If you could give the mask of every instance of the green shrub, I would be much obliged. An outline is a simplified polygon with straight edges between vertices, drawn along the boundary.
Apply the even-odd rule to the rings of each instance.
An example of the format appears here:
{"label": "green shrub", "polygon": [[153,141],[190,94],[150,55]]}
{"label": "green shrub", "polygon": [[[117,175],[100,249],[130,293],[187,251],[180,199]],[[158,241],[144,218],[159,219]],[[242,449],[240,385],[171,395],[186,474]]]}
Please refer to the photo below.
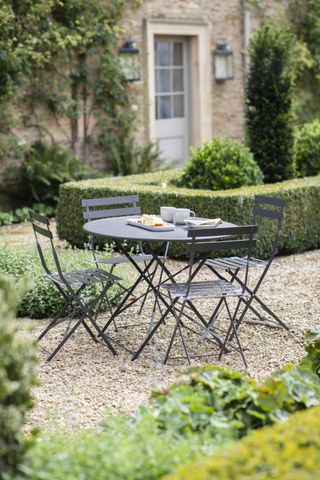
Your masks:
{"label": "green shrub", "polygon": [[241,187],[242,186],[261,184],[263,177],[260,169],[254,160],[252,155],[248,148],[244,146],[241,142],[228,139],[221,139],[215,136],[212,140],[205,142],[203,146],[191,150],[192,154],[191,158],[186,167],[183,171],[178,184],[188,188],[215,190],[222,190]]}
{"label": "green shrub", "polygon": [[18,331],[17,324],[14,320],[18,291],[17,284],[0,275],[0,480],[7,480],[16,478],[25,456],[28,444],[20,438],[21,429],[25,421],[26,412],[32,407],[31,387],[35,384],[34,369],[36,360],[34,346]]}
{"label": "green shrub", "polygon": [[[64,305],[64,300],[52,282],[44,276],[44,271],[41,265],[39,256],[35,247],[22,247],[3,245],[0,251],[0,273],[10,274],[18,279],[25,275],[29,275],[33,280],[33,285],[22,298],[18,306],[18,315],[33,318],[44,318],[53,316]],[[92,255],[89,251],[81,250],[64,249],[59,251],[59,258],[63,267],[67,270],[75,270],[83,268],[89,268],[92,263]],[[120,287],[114,284],[109,291],[109,298],[114,300],[119,299]],[[121,267],[117,272],[119,276],[123,279],[122,283],[127,287],[129,284],[128,273]],[[100,286],[94,285],[84,293],[90,297],[96,295]],[[47,252],[49,263],[56,270],[53,264],[49,250]]]}
{"label": "green shrub", "polygon": [[[320,247],[320,176],[260,186],[244,187],[240,189],[214,192],[206,190],[196,190],[180,188],[170,183],[180,175],[180,171],[166,171],[149,174],[84,181],[65,184],[60,188],[60,199],[57,212],[58,235],[72,244],[82,246],[87,241],[83,228],[83,220],[81,204],[81,199],[85,198],[106,197],[139,193],[143,213],[159,213],[161,205],[172,205],[178,207],[190,208],[199,216],[214,218],[218,217],[237,224],[244,224],[250,221],[255,194],[279,197],[286,201],[285,216],[281,232],[278,250],[281,254],[295,253]],[[267,220],[259,224],[259,237],[258,248],[254,254],[265,258],[270,252],[271,241],[273,234],[270,228],[270,222]],[[170,256],[181,256],[185,254],[185,248],[180,245],[170,245]]]}
{"label": "green shrub", "polygon": [[40,202],[52,205],[56,205],[58,198],[58,193],[60,184],[83,177],[88,168],[78,159],[74,156],[73,152],[56,143],[48,146],[40,142],[35,142],[26,154],[20,170],[20,180],[22,185],[25,189],[26,198],[31,199],[35,202]]}
{"label": "green shrub", "polygon": [[252,38],[249,46],[250,58],[247,87],[246,124],[248,145],[263,173],[265,181],[271,183],[291,178],[293,174],[293,148],[294,142],[292,101],[294,85],[293,75],[291,66],[293,54],[293,36],[281,25],[266,23],[258,30]]}
{"label": "green shrub", "polygon": [[320,465],[320,407],[316,407],[305,412],[301,412],[294,415],[286,422],[254,432],[240,442],[235,446],[224,449],[194,465],[189,464],[179,469],[177,473],[166,477],[166,480],[255,480],[314,480],[319,477]]}
{"label": "green shrub", "polygon": [[301,129],[297,131],[295,139],[295,167],[298,175],[302,177],[320,174],[320,120],[316,120],[304,125]]}

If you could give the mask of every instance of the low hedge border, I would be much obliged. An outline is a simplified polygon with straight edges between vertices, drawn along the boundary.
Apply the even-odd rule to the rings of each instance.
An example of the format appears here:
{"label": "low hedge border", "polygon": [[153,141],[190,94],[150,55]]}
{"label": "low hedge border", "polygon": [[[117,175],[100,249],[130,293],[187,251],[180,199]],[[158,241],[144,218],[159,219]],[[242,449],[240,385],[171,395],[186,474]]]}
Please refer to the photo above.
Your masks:
{"label": "low hedge border", "polygon": [[251,434],[243,439],[237,444],[218,452],[211,457],[195,464],[180,468],[176,474],[165,477],[166,480],[228,480],[232,479],[243,480],[267,480],[271,479],[278,480],[309,480],[318,478],[320,469],[320,407],[315,407],[307,411],[294,414],[284,423],[262,429]]}
{"label": "low hedge border", "polygon": [[[195,190],[177,187],[172,184],[179,174],[178,169],[124,177],[115,177],[66,183],[60,187],[60,196],[57,214],[57,226],[59,236],[74,245],[81,246],[87,241],[83,228],[82,210],[80,201],[84,198],[106,197],[132,194],[136,193],[140,195],[141,207],[144,213],[159,213],[161,205],[171,205],[193,209],[198,216],[213,217],[219,217],[225,220],[239,224],[244,224],[250,221],[255,194],[273,196],[282,198],[286,201],[285,216],[280,238],[278,252],[282,254],[296,253],[320,247],[320,176],[292,180],[274,184],[269,184],[224,191]],[[259,244],[255,254],[264,257],[268,256],[273,234],[267,219],[259,227]],[[175,256],[181,256],[184,252],[180,245],[173,245],[170,252]]]}

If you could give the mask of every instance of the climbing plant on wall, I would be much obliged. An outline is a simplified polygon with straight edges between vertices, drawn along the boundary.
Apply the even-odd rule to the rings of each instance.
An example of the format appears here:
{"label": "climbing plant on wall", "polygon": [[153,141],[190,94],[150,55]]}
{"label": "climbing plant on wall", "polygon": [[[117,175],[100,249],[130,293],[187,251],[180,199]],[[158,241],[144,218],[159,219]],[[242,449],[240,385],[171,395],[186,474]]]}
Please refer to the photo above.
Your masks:
{"label": "climbing plant on wall", "polygon": [[[96,144],[103,148],[105,156],[112,161],[115,173],[131,173],[137,163],[144,161],[144,155],[149,152],[149,158],[152,158],[152,150],[135,148],[134,135],[136,115],[131,109],[131,96],[120,69],[117,51],[120,29],[118,25],[125,11],[138,5],[141,0],[3,0],[0,13],[7,13],[7,17],[2,14],[1,23],[6,27],[0,34],[0,42],[4,39],[4,45],[0,43],[0,62],[3,55],[8,59],[0,77],[0,96],[7,105],[13,101],[13,95],[9,96],[15,86],[15,96],[24,107],[22,118],[24,127],[37,129],[39,140],[54,138],[43,113],[43,106],[56,122],[56,127],[67,143],[85,160],[88,156],[88,149],[91,144]],[[123,165],[123,151],[130,165]],[[118,135],[110,134],[116,130]]]}

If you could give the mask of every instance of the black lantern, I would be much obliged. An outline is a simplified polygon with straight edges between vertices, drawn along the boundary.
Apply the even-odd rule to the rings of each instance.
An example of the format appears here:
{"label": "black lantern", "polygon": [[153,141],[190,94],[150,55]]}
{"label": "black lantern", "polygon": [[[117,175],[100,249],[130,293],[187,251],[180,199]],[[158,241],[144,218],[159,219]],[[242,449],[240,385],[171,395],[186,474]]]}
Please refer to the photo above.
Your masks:
{"label": "black lantern", "polygon": [[215,79],[218,81],[222,81],[234,79],[234,58],[233,53],[227,41],[223,40],[218,43],[216,50],[213,52],[214,56],[215,66]]}
{"label": "black lantern", "polygon": [[128,39],[124,44],[119,50],[119,56],[122,69],[126,82],[132,82],[139,81],[141,78],[140,68],[139,49],[135,47],[135,45],[132,39]]}

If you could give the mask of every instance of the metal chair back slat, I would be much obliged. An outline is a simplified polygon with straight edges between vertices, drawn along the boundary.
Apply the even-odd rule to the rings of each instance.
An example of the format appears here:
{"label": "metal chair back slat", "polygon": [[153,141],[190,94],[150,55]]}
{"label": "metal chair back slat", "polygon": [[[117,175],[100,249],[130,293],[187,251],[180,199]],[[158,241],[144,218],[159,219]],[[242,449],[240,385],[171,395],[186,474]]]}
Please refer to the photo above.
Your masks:
{"label": "metal chair back slat", "polygon": [[38,233],[42,235],[48,237],[46,238],[53,239],[52,232],[39,226],[35,224],[33,224],[34,230]]}
{"label": "metal chair back slat", "polygon": [[[86,199],[81,200],[82,207],[86,209],[83,214],[85,220],[89,221],[94,219],[109,218],[120,216],[141,215],[141,208],[137,205],[139,202],[139,195],[130,195],[128,196],[124,196],[104,198]],[[129,205],[122,208],[109,208],[105,209],[96,207],[112,207],[115,205]]]}
{"label": "metal chair back slat", "polygon": [[49,219],[46,217],[33,211],[29,211],[31,219],[36,221],[40,223],[42,223],[48,226],[49,224]]}
{"label": "metal chair back slat", "polygon": [[256,246],[256,239],[249,240],[230,240],[211,242],[197,243],[194,245],[190,244],[189,249],[193,248],[196,253],[205,252],[210,252],[222,250],[237,249],[245,249]]}
{"label": "metal chair back slat", "polygon": [[112,197],[97,198],[91,199],[83,199],[81,203],[83,207],[90,207],[105,206],[110,205],[110,206],[119,204],[132,203],[139,203],[139,195],[137,194],[135,195],[120,196]]}
{"label": "metal chair back slat", "polygon": [[273,197],[269,197],[258,195],[256,195],[255,198],[255,202],[260,204],[264,204],[276,206],[283,208],[284,208],[285,205],[285,201],[282,199]]}
{"label": "metal chair back slat", "polygon": [[260,206],[255,206],[253,210],[253,215],[256,216],[265,217],[274,219],[281,220],[283,216],[283,213],[279,211],[273,210],[269,210],[264,208],[258,207]]}
{"label": "metal chair back slat", "polygon": [[110,218],[118,216],[125,216],[140,215],[141,211],[140,207],[126,207],[124,208],[114,208],[106,210],[93,210],[84,212],[83,216],[85,220],[91,220],[105,218]]}
{"label": "metal chair back slat", "polygon": [[[44,237],[50,241],[50,246],[51,252],[57,272],[62,282],[65,282],[58,256],[56,252],[55,247],[53,241],[53,236],[50,227],[49,219],[30,210],[29,213],[36,240],[36,243],[41,262],[44,269],[48,275],[52,275],[51,269],[48,266],[44,252],[43,246],[41,241],[41,237]],[[43,224],[44,224],[48,227],[44,228],[38,225],[37,222]]]}

